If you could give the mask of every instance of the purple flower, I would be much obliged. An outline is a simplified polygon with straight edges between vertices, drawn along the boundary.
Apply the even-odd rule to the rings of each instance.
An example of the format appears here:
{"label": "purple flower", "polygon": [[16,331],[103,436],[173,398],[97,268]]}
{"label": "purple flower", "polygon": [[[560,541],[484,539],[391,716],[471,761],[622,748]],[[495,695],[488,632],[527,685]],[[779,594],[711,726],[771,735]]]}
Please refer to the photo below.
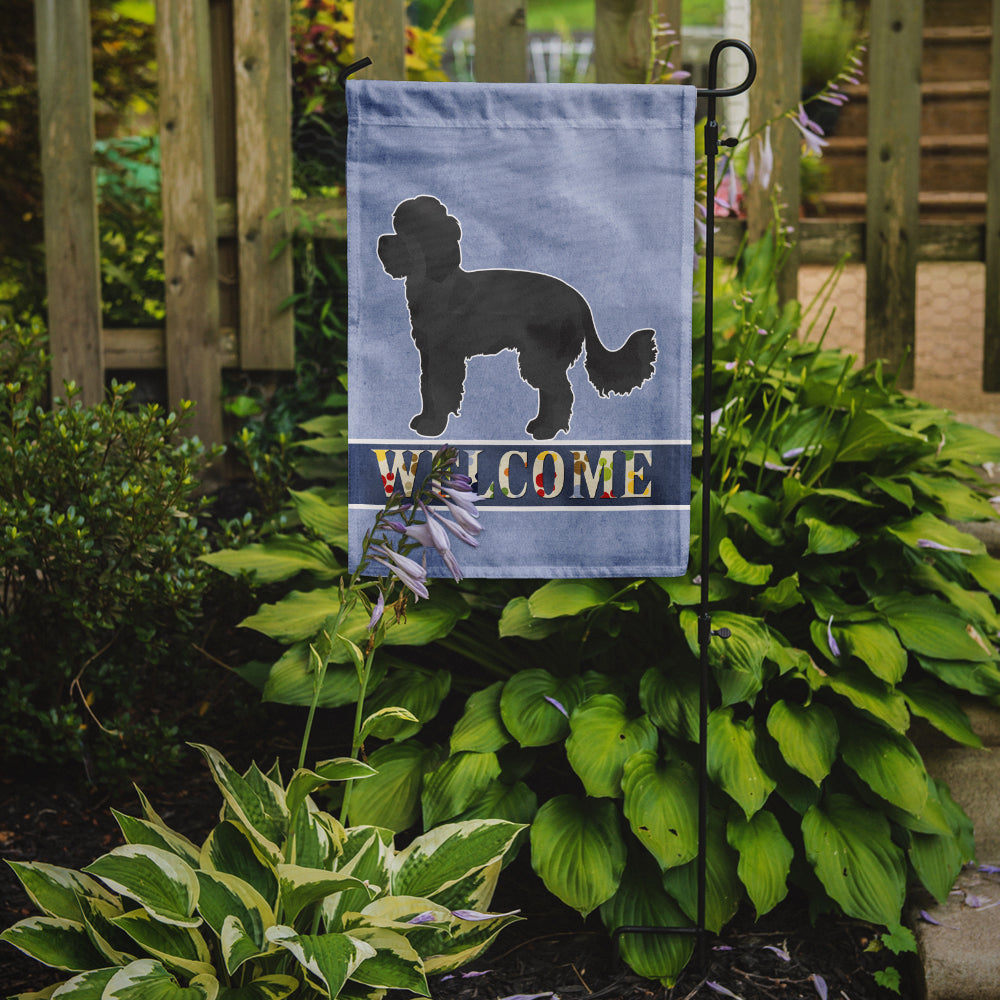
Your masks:
{"label": "purple flower", "polygon": [[378,597],[368,624],[366,629],[370,632],[376,627],[384,612],[384,596],[380,589]]}
{"label": "purple flower", "polygon": [[461,488],[441,482],[432,482],[432,486],[442,500],[449,500],[456,506],[472,517],[478,518],[478,512],[474,504],[482,498],[471,493],[470,488]]}
{"label": "purple flower", "polygon": [[948,546],[929,539],[920,538],[916,541],[918,547],[971,555],[971,550],[967,549]]}
{"label": "purple flower", "polygon": [[765,945],[763,950],[768,950],[772,952],[784,961],[789,963],[790,959],[790,953],[784,948],[772,945]]}
{"label": "purple flower", "polygon": [[371,557],[387,568],[410,590],[418,597],[430,597],[426,585],[426,569],[415,561],[383,545],[376,545],[370,550],[376,554]]}
{"label": "purple flower", "polygon": [[824,978],[817,974],[813,974],[810,978],[812,979],[815,989],[821,1000],[827,1000],[828,994],[828,988]]}
{"label": "purple flower", "polygon": [[706,981],[705,985],[715,992],[728,997],[735,998],[735,1000],[742,1000],[742,998],[727,988],[716,982],[710,981]]}
{"label": "purple flower", "polygon": [[809,118],[800,102],[798,113],[790,118],[799,131],[809,152],[821,157],[823,148],[829,143],[822,137],[824,133],[821,127]]}
{"label": "purple flower", "polygon": [[465,509],[447,500],[442,500],[457,525],[463,528],[466,533],[473,536],[477,535],[482,531],[482,527],[478,523],[478,510],[475,511],[474,516],[470,515]]}
{"label": "purple flower", "polygon": [[513,916],[519,913],[521,910],[516,910],[505,913],[488,913],[465,909],[451,910],[452,915],[462,920],[473,922],[485,921],[500,917]]}
{"label": "purple flower", "polygon": [[428,515],[458,538],[459,540],[472,547],[478,547],[478,542],[474,536],[482,530],[478,524],[474,524],[474,531],[471,531],[456,521],[448,520],[432,508],[428,508]]}
{"label": "purple flower", "polygon": [[753,184],[755,180],[759,183],[761,188],[766,190],[770,185],[774,164],[774,155],[771,143],[770,124],[765,128],[763,136],[758,139],[758,143],[752,146],[747,169],[747,177],[748,183]]}
{"label": "purple flower", "polygon": [[416,925],[433,922],[436,920],[436,914],[432,911],[425,911],[410,919],[407,923]]}
{"label": "purple flower", "polygon": [[568,718],[569,714],[566,709],[558,700],[551,696],[545,695],[543,699],[552,705],[562,714]]}
{"label": "purple flower", "polygon": [[833,617],[832,613],[828,620],[827,635],[829,648],[833,656],[839,658],[841,655],[841,650],[832,633],[832,625]]}

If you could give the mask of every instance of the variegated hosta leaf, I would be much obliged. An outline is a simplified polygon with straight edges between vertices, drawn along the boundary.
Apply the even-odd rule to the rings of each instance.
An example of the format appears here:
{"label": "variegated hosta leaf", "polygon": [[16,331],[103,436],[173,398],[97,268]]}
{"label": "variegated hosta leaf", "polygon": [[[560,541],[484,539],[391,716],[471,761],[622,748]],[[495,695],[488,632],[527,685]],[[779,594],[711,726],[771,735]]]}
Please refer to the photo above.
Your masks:
{"label": "variegated hosta leaf", "polygon": [[646,750],[635,754],[625,762],[622,784],[624,795],[624,813],[636,837],[657,861],[662,870],[686,863],[696,856],[698,851],[697,782],[690,765],[677,760],[660,760],[654,751]]}
{"label": "variegated hosta leaf", "polygon": [[289,951],[311,978],[327,990],[330,996],[337,996],[347,980],[364,961],[375,956],[375,949],[365,942],[342,933],[332,933],[320,935],[299,935],[289,926],[277,925],[266,932],[269,941]]}
{"label": "variegated hosta leaf", "polygon": [[145,910],[138,909],[114,918],[112,922],[148,953],[159,959],[168,967],[178,969],[189,975],[207,974],[213,972],[209,950],[205,941],[199,932],[191,928],[162,923],[151,917]]}
{"label": "variegated hosta leaf", "polygon": [[202,870],[222,872],[234,876],[251,885],[273,908],[277,905],[278,891],[277,875],[272,864],[265,856],[242,824],[231,821],[224,821],[216,826],[202,846],[199,866]]}
{"label": "variegated hosta leaf", "polygon": [[621,787],[623,767],[627,759],[639,750],[654,750],[658,741],[658,731],[649,717],[645,715],[630,720],[626,714],[624,701],[616,696],[603,694],[591,696],[573,711],[570,721],[571,734],[566,742],[566,753],[570,765],[581,780],[588,796],[618,798],[622,795]]}
{"label": "variegated hosta leaf", "polygon": [[[494,862],[473,872],[434,895],[435,901],[452,910],[466,908],[484,911],[489,909],[497,886],[500,873],[509,855],[505,855]],[[515,838],[516,843],[525,831],[523,826]]]}
{"label": "variegated hosta leaf", "polygon": [[[647,926],[658,927],[689,927],[692,923],[663,888],[655,863],[638,855],[630,859],[617,892],[600,907],[600,915],[607,930],[612,933],[619,927]],[[695,936],[688,934],[626,934],[619,937],[620,955],[637,974],[672,986],[692,955]]]}
{"label": "variegated hosta leaf", "polygon": [[865,806],[847,794],[831,794],[821,803],[810,808],[803,819],[802,827],[806,856],[826,890],[848,916],[882,925],[892,925],[899,922],[905,891],[905,866],[901,849],[892,842],[889,823],[881,813]]}
{"label": "variegated hosta leaf", "polygon": [[500,775],[501,769],[495,753],[461,752],[449,757],[434,771],[426,775],[421,798],[424,826],[430,828],[444,821],[453,819],[481,797],[486,788]]}
{"label": "variegated hosta leaf", "polygon": [[164,923],[185,927],[197,927],[202,920],[195,913],[199,891],[198,880],[192,867],[172,852],[143,844],[126,844],[113,850],[86,867],[85,871],[98,877],[112,890],[138,902],[151,916]]}
{"label": "variegated hosta leaf", "polygon": [[[732,918],[744,896],[744,890],[737,874],[737,857],[726,841],[725,822],[721,814],[713,810],[709,814],[707,828],[705,926],[714,933],[719,933],[724,925]],[[662,882],[665,889],[678,903],[691,921],[696,920],[698,907],[697,872],[698,859],[663,873]]]}
{"label": "variegated hosta leaf", "polygon": [[304,908],[333,894],[349,889],[360,889],[369,893],[369,899],[374,895],[374,891],[370,889],[358,878],[335,871],[325,871],[293,865],[279,864],[277,869],[279,878],[282,908],[285,919],[294,921]]}
{"label": "variegated hosta leaf", "polygon": [[452,754],[462,751],[495,752],[510,742],[511,738],[503,724],[500,708],[500,696],[504,685],[502,681],[498,681],[471,695],[466,702],[465,709],[462,716],[455,725],[451,736],[450,749]]}
{"label": "variegated hosta leaf", "polygon": [[92,944],[85,927],[82,923],[64,918],[35,916],[20,921],[0,933],[0,941],[5,941],[42,963],[54,968],[75,972],[102,967],[107,963]]}
{"label": "variegated hosta leaf", "polygon": [[222,755],[212,748],[204,745],[192,744],[202,752],[208,762],[215,781],[228,807],[239,821],[245,826],[268,859],[276,864],[280,857],[279,845],[285,837],[289,818],[283,789],[258,771],[251,770],[247,776],[242,776],[231,767]]}
{"label": "variegated hosta leaf", "polygon": [[414,824],[420,816],[420,795],[425,772],[437,765],[439,758],[437,752],[414,741],[406,741],[381,747],[369,756],[369,763],[379,772],[373,777],[352,788],[350,804],[350,825],[369,825],[387,828],[395,832],[401,832]]}
{"label": "variegated hosta leaf", "polygon": [[345,834],[342,826],[334,817],[317,809],[309,798],[294,815],[289,840],[285,846],[286,861],[309,868],[330,869],[336,867],[336,860],[341,850]]}
{"label": "variegated hosta leaf", "polygon": [[501,716],[504,726],[523,747],[548,745],[564,738],[569,730],[569,716],[585,695],[580,677],[560,678],[541,668],[519,671],[505,683],[500,700]]}
{"label": "variegated hosta leaf", "polygon": [[73,977],[60,985],[53,991],[51,987],[43,993],[21,994],[11,1000],[33,998],[51,997],[57,1000],[101,1000],[106,986],[118,971],[120,967],[116,966],[88,971]]}
{"label": "variegated hosta leaf", "polygon": [[8,861],[9,865],[36,907],[46,915],[79,921],[83,916],[79,900],[80,896],[89,896],[113,903],[117,900],[96,879],[75,870],[38,862]]}
{"label": "variegated hosta leaf", "polygon": [[738,816],[729,821],[727,832],[728,843],[740,853],[737,872],[759,917],[768,912],[788,894],[787,879],[795,850],[783,833],[775,816],[766,810],[761,810],[748,820]]}
{"label": "variegated hosta leaf", "polygon": [[317,764],[313,770],[303,768],[296,770],[289,783],[285,795],[285,801],[289,814],[294,815],[306,798],[318,789],[333,781],[351,780],[371,777],[377,773],[373,767],[353,758],[335,758]]}
{"label": "variegated hosta leaf", "polygon": [[522,826],[501,820],[481,820],[446,824],[419,836],[394,858],[391,879],[391,891],[395,894],[422,896],[432,898],[467,876],[499,861],[510,848]]}
{"label": "variegated hosta leaf", "polygon": [[568,794],[551,798],[541,806],[532,825],[530,834],[532,866],[552,893],[585,916],[614,894],[619,885],[626,861],[626,848],[620,829],[616,805],[608,799],[581,799]]}
{"label": "variegated hosta leaf", "polygon": [[839,731],[833,712],[826,706],[815,701],[806,706],[778,699],[772,706],[766,722],[768,731],[778,744],[783,758],[792,767],[809,778],[818,786],[829,773],[835,759],[839,736]]}
{"label": "variegated hosta leaf", "polygon": [[732,707],[713,709],[708,720],[707,768],[710,778],[739,804],[748,818],[761,808],[777,784],[758,763],[756,752],[756,734],[752,717],[742,721],[734,720]]}
{"label": "variegated hosta leaf", "polygon": [[115,918],[122,915],[124,911],[120,902],[110,903],[103,899],[87,896],[81,898],[84,921],[93,944],[104,956],[108,965],[123,966],[140,957],[139,950],[133,940],[121,931],[113,922]]}
{"label": "variegated hosta leaf", "polygon": [[180,986],[174,976],[158,962],[150,959],[141,959],[116,972],[105,988],[101,1000],[216,1000],[219,994],[219,982],[210,974],[196,976],[187,987]]}
{"label": "variegated hosta leaf", "polygon": [[198,847],[187,838],[164,826],[150,821],[129,816],[113,809],[111,810],[127,842],[131,844],[143,844],[160,848],[176,855],[193,867],[197,866],[200,852]]}
{"label": "variegated hosta leaf", "polygon": [[465,965],[479,957],[490,945],[503,928],[522,919],[516,911],[500,914],[478,914],[475,919],[466,919],[464,915],[470,911],[453,909],[454,922],[450,932],[424,961],[424,967],[427,974],[439,974],[452,971]]}
{"label": "variegated hosta leaf", "polygon": [[344,913],[361,911],[371,901],[371,892],[386,892],[389,884],[392,849],[391,832],[372,827],[353,827],[347,831],[337,869],[341,874],[352,875],[368,887],[345,890],[324,899],[322,905],[324,925],[327,930],[343,930],[342,920]]}
{"label": "variegated hosta leaf", "polygon": [[375,950],[375,955],[363,961],[351,975],[350,979],[368,986],[390,989],[404,989],[422,996],[430,996],[421,957],[403,935],[385,928],[360,926],[350,932],[352,938],[366,942]]}
{"label": "variegated hosta leaf", "polygon": [[918,815],[922,812],[928,796],[927,774],[920,755],[907,737],[856,718],[851,725],[850,738],[843,741],[841,755],[849,767],[878,795],[907,812]]}
{"label": "variegated hosta leaf", "polygon": [[[271,906],[252,886],[234,876],[223,873],[198,871],[200,894],[198,908],[207,923],[221,940],[225,924],[231,919],[238,921],[242,935],[250,939],[256,954],[266,950],[264,931],[276,922]],[[227,972],[233,974],[237,966],[249,956],[242,957],[237,965],[229,965],[231,949],[227,949]]]}
{"label": "variegated hosta leaf", "polygon": [[300,986],[300,980],[288,975],[273,974],[259,977],[251,982],[238,987],[223,987],[219,994],[217,1000],[284,1000],[292,995]]}

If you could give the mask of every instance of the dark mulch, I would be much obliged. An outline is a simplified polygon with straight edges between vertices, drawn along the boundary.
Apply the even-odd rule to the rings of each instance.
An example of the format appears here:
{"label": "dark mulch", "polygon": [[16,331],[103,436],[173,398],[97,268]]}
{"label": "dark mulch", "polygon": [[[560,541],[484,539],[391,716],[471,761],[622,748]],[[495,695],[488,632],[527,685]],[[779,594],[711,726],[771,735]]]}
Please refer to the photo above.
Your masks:
{"label": "dark mulch", "polygon": [[[872,973],[892,963],[903,972],[902,996],[914,996],[918,992],[903,963],[882,952],[864,950],[872,941],[872,929],[854,921],[825,918],[811,927],[801,901],[788,902],[755,926],[750,916],[742,913],[720,938],[707,941],[705,972],[689,969],[672,991],[636,976],[617,959],[595,916],[584,922],[545,892],[522,855],[502,876],[494,907],[500,910],[519,908],[527,919],[503,932],[490,950],[465,971],[447,979],[432,977],[431,986],[435,1000],[491,1000],[518,995],[555,995],[566,1000],[685,1000],[726,996],[725,989],[745,1000],[784,1000],[821,997],[824,984],[830,1000],[886,1000],[890,995],[875,984]],[[110,807],[138,815],[134,793],[104,795],[73,781],[73,776],[8,775],[0,779],[0,859],[37,860],[78,869],[122,841]],[[204,766],[192,751],[192,766],[149,794],[164,821],[197,840],[206,834],[216,819],[220,798]],[[61,978],[5,944],[0,944],[0,995],[42,987]],[[5,927],[33,912],[9,867],[0,865],[0,927]],[[257,744],[289,750],[292,732],[287,720],[281,717],[270,724],[278,733]],[[219,743],[237,764],[246,761],[245,741]]]}

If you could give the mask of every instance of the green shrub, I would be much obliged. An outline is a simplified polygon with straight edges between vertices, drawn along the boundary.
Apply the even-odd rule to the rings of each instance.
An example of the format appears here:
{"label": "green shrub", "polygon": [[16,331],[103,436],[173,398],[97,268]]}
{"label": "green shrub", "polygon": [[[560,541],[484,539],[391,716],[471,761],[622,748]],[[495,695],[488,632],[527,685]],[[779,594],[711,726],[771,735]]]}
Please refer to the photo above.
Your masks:
{"label": "green shrub", "polygon": [[0,666],[3,675],[0,732],[5,758],[62,763],[82,758],[89,768],[114,770],[142,758],[175,751],[176,736],[166,716],[159,716],[157,697],[191,660],[185,639],[197,623],[207,573],[196,558],[206,550],[206,532],[197,521],[205,503],[193,500],[207,449],[184,433],[187,403],[179,416],[152,406],[129,408],[130,386],[113,384],[105,402],[83,407],[72,384],[50,410],[42,407],[46,358],[40,349],[41,326],[0,323],[0,450],[5,458],[0,463]]}
{"label": "green shrub", "polygon": [[487,913],[503,859],[522,828],[502,821],[452,824],[397,850],[389,830],[360,826],[347,829],[313,802],[311,794],[329,783],[369,778],[373,769],[352,758],[339,758],[296,770],[286,786],[276,766],[265,774],[255,765],[241,775],[215,750],[202,746],[225,805],[220,820],[201,846],[166,826],[142,795],[143,819],[114,813],[127,841],[79,872],[43,863],[10,863],[40,913],[6,929],[0,938],[54,969],[73,974],[58,991],[62,996],[148,997],[235,1000],[329,997],[380,999],[391,988],[429,997],[426,974],[450,971],[476,958],[517,913]]}
{"label": "green shrub", "polygon": [[[745,902],[763,915],[796,886],[807,894],[815,911],[837,910],[908,935],[898,924],[907,885],[917,882],[942,899],[973,850],[970,822],[942,784],[929,778],[908,733],[913,717],[923,718],[961,745],[980,745],[956,696],[1000,696],[1000,562],[951,522],[995,518],[976,466],[1000,458],[1000,440],[897,391],[878,363],[856,369],[851,358],[796,336],[804,324],[798,303],[779,308],[773,281],[782,251],[767,239],[749,248],[715,292],[712,488],[707,497],[700,481],[701,413],[695,413],[691,567],[687,577],[637,581],[463,582],[459,594],[442,582],[433,602],[418,605],[396,637],[401,643],[435,640],[420,666],[394,663],[369,688],[369,703],[404,707],[426,725],[450,690],[473,691],[447,741],[448,754],[419,740],[420,724],[401,726],[384,745],[366,748],[379,774],[358,787],[350,803],[353,820],[397,829],[481,817],[531,821],[532,862],[551,892],[584,914],[598,909],[607,926],[692,923],[695,918],[696,800],[701,510],[711,504],[710,594],[714,627],[731,629],[731,638],[712,640],[707,753],[710,782],[707,925],[717,932]],[[290,647],[274,667],[252,672],[269,699],[294,703],[312,692],[306,652],[335,569],[327,557],[344,543],[334,494],[296,494],[293,502],[313,540],[308,548],[289,531],[244,553],[265,580],[287,579],[295,589],[245,622]],[[692,951],[689,937],[625,936],[622,952],[638,973],[672,982]],[[323,694],[330,705],[350,703],[353,671],[347,662],[329,672]],[[701,401],[702,356],[696,345],[693,400]],[[341,433],[332,422],[320,430],[335,453]]]}

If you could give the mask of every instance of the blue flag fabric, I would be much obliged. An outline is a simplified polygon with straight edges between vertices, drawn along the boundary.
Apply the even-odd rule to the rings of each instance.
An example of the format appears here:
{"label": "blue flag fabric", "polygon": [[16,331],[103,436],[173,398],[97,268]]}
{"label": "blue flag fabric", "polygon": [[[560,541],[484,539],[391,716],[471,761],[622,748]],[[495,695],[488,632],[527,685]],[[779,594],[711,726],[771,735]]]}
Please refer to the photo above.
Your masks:
{"label": "blue flag fabric", "polygon": [[[691,458],[691,316],[694,214],[694,88],[674,86],[414,83],[352,80],[348,82],[349,472],[350,561],[356,566],[365,534],[389,493],[418,485],[440,445],[454,445],[481,498],[479,547],[459,553],[467,577],[614,577],[683,575],[687,568]],[[434,551],[428,553],[428,575],[448,575]]]}

